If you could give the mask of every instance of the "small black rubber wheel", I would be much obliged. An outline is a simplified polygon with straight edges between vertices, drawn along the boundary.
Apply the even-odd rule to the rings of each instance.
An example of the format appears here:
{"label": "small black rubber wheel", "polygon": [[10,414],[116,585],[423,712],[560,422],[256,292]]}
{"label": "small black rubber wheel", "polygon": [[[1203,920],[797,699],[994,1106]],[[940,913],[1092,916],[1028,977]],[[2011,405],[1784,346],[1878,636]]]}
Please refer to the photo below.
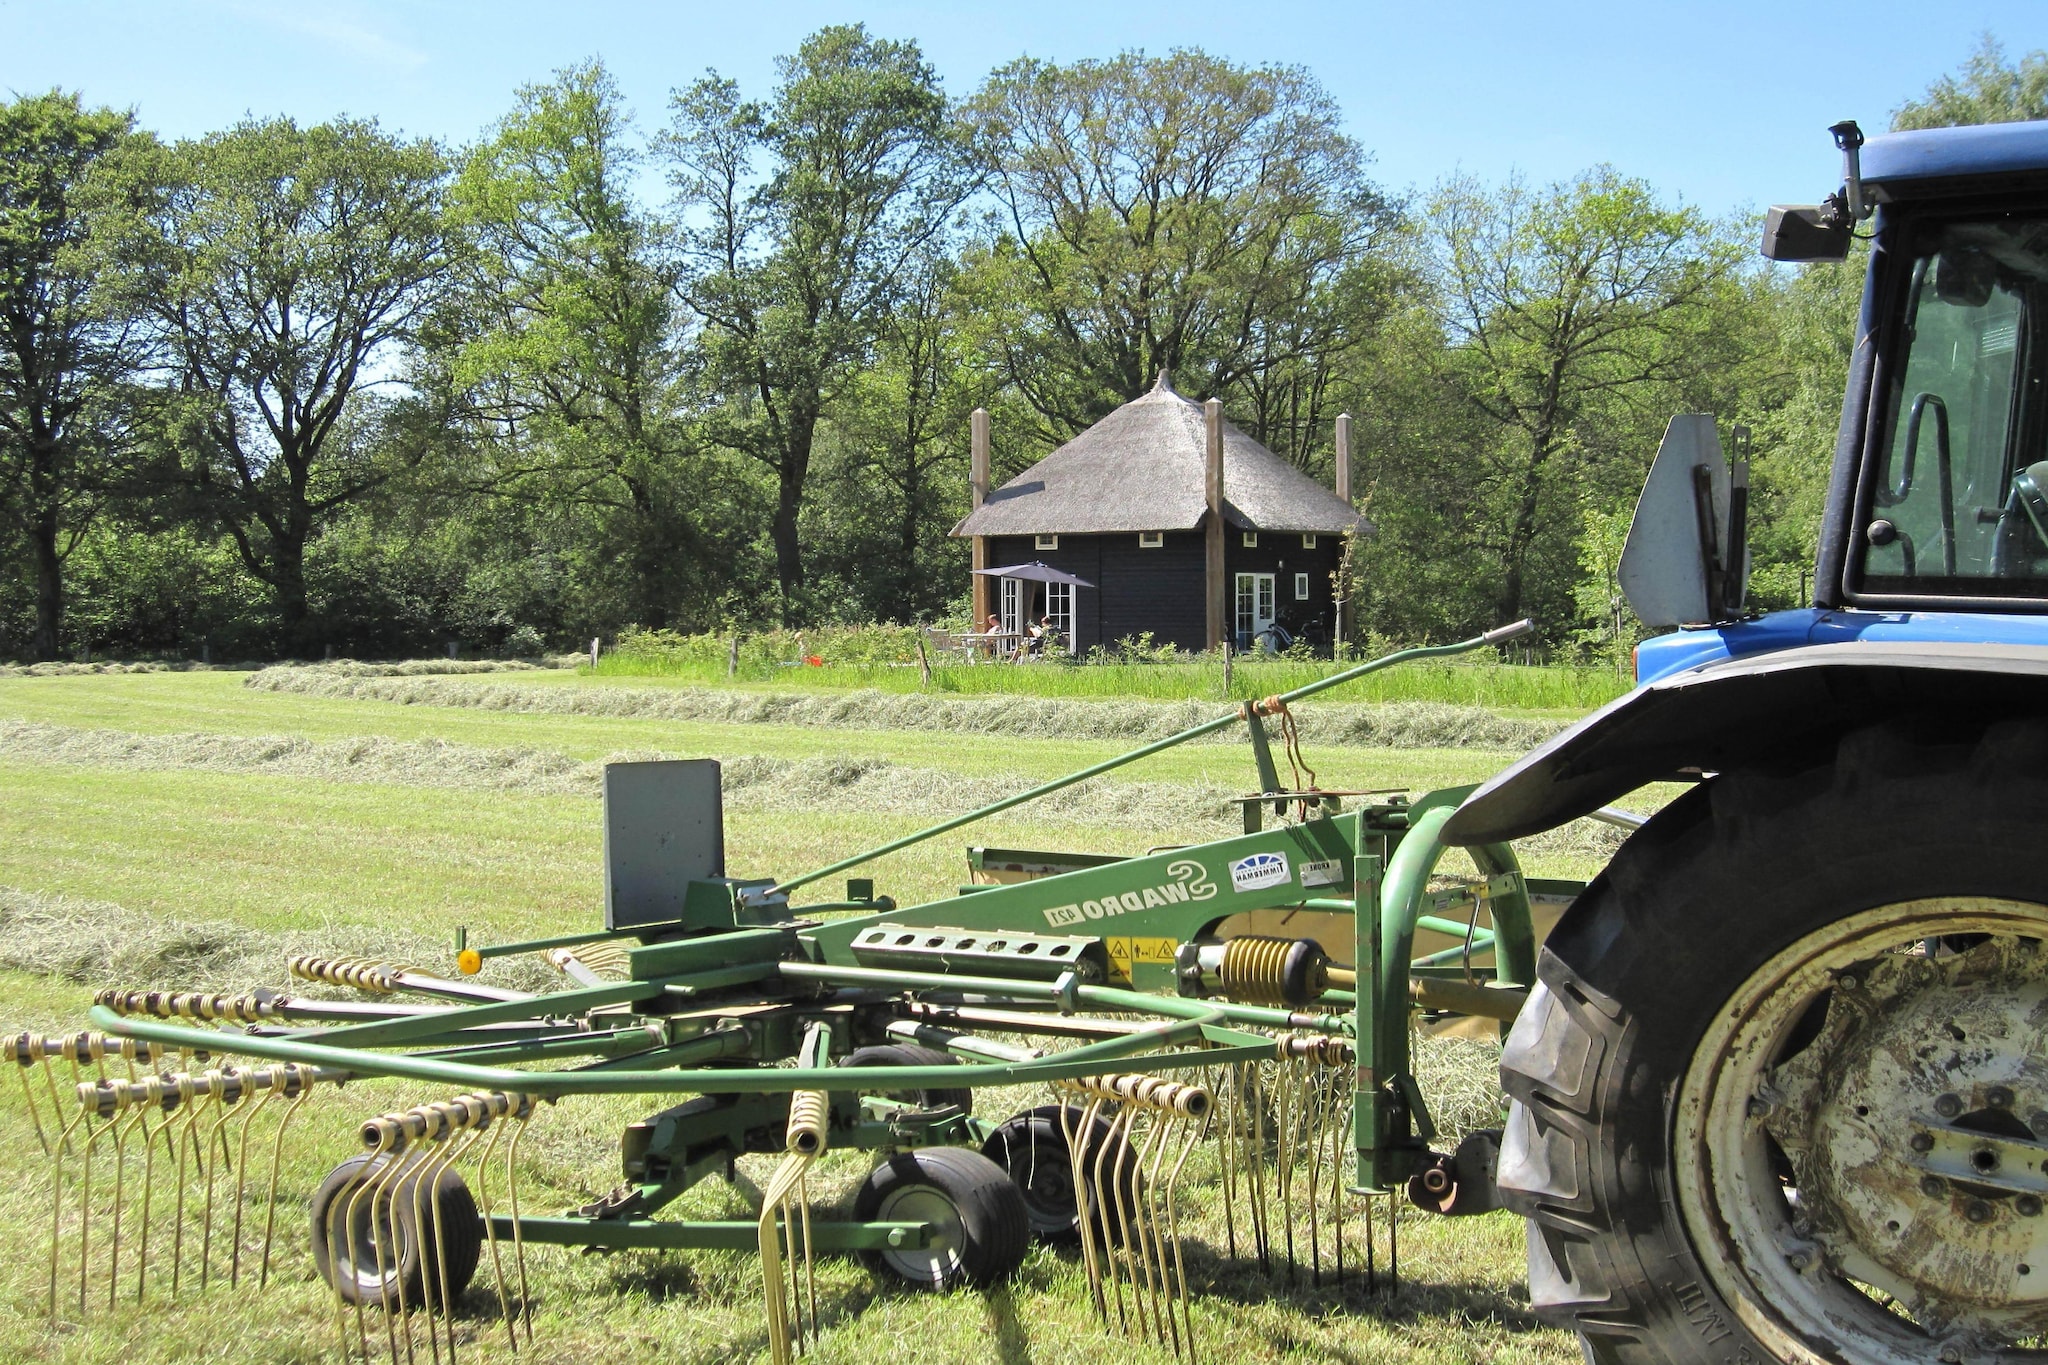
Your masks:
{"label": "small black rubber wheel", "polygon": [[1080,1225],[1068,1129],[1083,1152],[1084,1179],[1092,1179],[1098,1157],[1106,1156],[1101,1168],[1110,1198],[1097,1208],[1098,1226],[1105,1221],[1113,1234],[1124,1225],[1114,1196],[1121,1167],[1124,1209],[1134,1205],[1137,1190],[1135,1149],[1123,1144],[1120,1151],[1110,1152],[1107,1145],[1114,1141],[1112,1125],[1099,1115],[1087,1123],[1083,1107],[1052,1104],[1018,1113],[1000,1125],[983,1145],[982,1154],[1008,1173],[1023,1197],[1033,1234],[1041,1240],[1061,1244],[1078,1241]]}
{"label": "small black rubber wheel", "polygon": [[[914,1044],[884,1044],[858,1047],[837,1064],[846,1067],[929,1067],[959,1064],[959,1059],[949,1053]],[[973,1096],[971,1089],[964,1087],[934,1087],[908,1091],[879,1092],[882,1097],[928,1109],[957,1106],[964,1112],[971,1112]]]}
{"label": "small black rubber wheel", "polygon": [[1578,1331],[1592,1365],[1693,1365],[2000,1360],[2048,1332],[2048,1278],[2023,1255],[2039,1227],[2040,1200],[1953,1169],[1931,1172],[1933,1133],[1984,1134],[1988,1151],[2048,1128],[2048,1086],[2037,1063],[2048,1043],[2048,881],[2040,852],[2048,818],[2048,721],[1950,715],[1909,717],[1849,734],[1824,750],[1774,755],[1774,766],[1725,772],[1672,804],[1629,840],[1547,939],[1534,989],[1503,1050],[1502,1081],[1512,1100],[1497,1169],[1503,1203],[1528,1217],[1530,1298],[1542,1316]]}
{"label": "small black rubber wheel", "polygon": [[[395,1157],[365,1153],[340,1163],[318,1187],[311,1204],[312,1246],[317,1273],[350,1304],[446,1308],[442,1300],[458,1301],[475,1273],[485,1232],[478,1208],[464,1181],[452,1169],[442,1169],[429,1199],[416,1172],[397,1174],[388,1185],[381,1183]],[[334,1213],[332,1237],[338,1248],[330,1245],[329,1212]],[[445,1294],[441,1270],[445,1254]]]}
{"label": "small black rubber wheel", "polygon": [[897,1153],[875,1169],[861,1186],[855,1202],[855,1216],[862,1221],[930,1223],[935,1230],[930,1246],[872,1250],[861,1253],[869,1266],[923,1288],[946,1291],[963,1285],[987,1286],[1008,1277],[1021,1263],[1030,1243],[1030,1218],[1022,1195],[1005,1171],[981,1154],[962,1148],[928,1147]]}

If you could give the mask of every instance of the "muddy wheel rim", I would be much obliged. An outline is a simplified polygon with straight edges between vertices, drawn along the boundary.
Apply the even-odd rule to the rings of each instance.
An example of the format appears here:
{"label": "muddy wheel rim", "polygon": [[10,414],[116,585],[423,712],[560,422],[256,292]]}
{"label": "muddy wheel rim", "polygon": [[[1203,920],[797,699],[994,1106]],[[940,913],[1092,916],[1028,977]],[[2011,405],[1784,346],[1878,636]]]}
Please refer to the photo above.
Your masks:
{"label": "muddy wheel rim", "polygon": [[[1746,1330],[1784,1361],[1933,1362],[1973,1360],[2048,1332],[2048,1224],[2031,1184],[2048,1185],[2048,1159],[2027,1172],[2030,1113],[2048,1121],[2048,906],[1974,897],[1921,900],[1881,907],[1836,921],[1775,954],[1730,997],[1696,1047],[1673,1106],[1674,1195],[1701,1263]],[[1705,1296],[1678,1284],[1676,1303],[1706,1340],[1731,1330]],[[1986,1151],[1994,1158],[1988,1171],[1965,1164]]]}

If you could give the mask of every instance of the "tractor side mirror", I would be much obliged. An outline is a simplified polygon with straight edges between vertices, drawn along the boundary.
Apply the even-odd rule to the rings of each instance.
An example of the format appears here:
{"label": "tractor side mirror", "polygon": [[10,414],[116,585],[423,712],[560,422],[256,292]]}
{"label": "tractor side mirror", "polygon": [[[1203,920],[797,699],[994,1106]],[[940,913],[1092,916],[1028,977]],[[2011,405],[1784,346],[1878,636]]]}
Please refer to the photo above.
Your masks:
{"label": "tractor side mirror", "polygon": [[1733,620],[1742,614],[1749,568],[1746,535],[1748,478],[1747,429],[1736,427],[1737,458],[1732,464],[1724,457],[1713,414],[1677,414],[1671,419],[1640,496],[1618,566],[1618,582],[1634,613],[1648,626],[1659,628]]}
{"label": "tractor side mirror", "polygon": [[1775,261],[1794,262],[1837,261],[1845,259],[1850,248],[1852,224],[1835,206],[1831,205],[1775,205],[1768,210],[1760,249],[1764,256]]}

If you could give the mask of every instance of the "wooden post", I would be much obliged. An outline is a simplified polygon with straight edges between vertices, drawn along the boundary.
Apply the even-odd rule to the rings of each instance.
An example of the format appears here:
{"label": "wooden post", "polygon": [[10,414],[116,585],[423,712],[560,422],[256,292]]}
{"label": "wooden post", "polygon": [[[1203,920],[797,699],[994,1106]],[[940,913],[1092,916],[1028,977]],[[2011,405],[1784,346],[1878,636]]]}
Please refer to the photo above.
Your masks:
{"label": "wooden post", "polygon": [[739,635],[735,632],[730,638],[727,665],[727,676],[730,680],[736,676],[739,654]]}
{"label": "wooden post", "polygon": [[1207,648],[1215,649],[1225,644],[1228,603],[1225,570],[1224,480],[1222,406],[1219,399],[1209,398],[1204,405],[1207,447],[1205,490],[1207,505],[1206,542],[1206,622]]}
{"label": "wooden post", "polygon": [[[1351,428],[1351,419],[1349,413],[1340,413],[1335,420],[1334,483],[1336,495],[1348,508],[1352,507]],[[1349,642],[1351,635],[1351,609],[1349,584],[1333,583],[1336,598],[1334,645],[1340,647]],[[1345,565],[1340,558],[1340,571]],[[1343,657],[1339,648],[1337,657]]]}
{"label": "wooden post", "polygon": [[[986,409],[977,407],[970,415],[970,473],[972,510],[979,510],[985,503],[990,487],[990,432],[989,415]],[[991,580],[978,572],[971,579],[972,629],[980,630],[990,613]],[[972,568],[979,571],[989,567],[988,537],[976,536],[972,538]]]}

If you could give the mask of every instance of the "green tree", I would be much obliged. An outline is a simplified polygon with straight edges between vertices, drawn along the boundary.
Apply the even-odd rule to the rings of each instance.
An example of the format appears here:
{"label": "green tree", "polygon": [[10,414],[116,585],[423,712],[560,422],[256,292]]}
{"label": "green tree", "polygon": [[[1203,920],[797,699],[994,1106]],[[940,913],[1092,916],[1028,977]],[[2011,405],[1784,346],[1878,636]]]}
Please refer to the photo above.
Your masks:
{"label": "green tree", "polygon": [[[766,105],[743,101],[736,85],[713,74],[675,97],[668,149],[681,202],[702,224],[688,239],[698,269],[686,293],[700,319],[705,378],[720,401],[704,423],[708,439],[764,465],[776,483],[771,533],[785,619],[800,613],[805,571],[799,526],[818,428],[846,383],[863,369],[900,298],[918,256],[940,233],[969,188],[944,93],[915,44],[875,39],[858,25],[822,29],[779,63],[780,84]],[[756,177],[757,156],[768,162],[766,178]]]}
{"label": "green tree", "polygon": [[399,397],[373,410],[364,402],[372,393],[397,387],[400,368],[448,279],[453,254],[444,221],[445,162],[434,144],[387,135],[375,123],[344,120],[305,128],[283,118],[248,122],[203,139],[156,149],[136,163],[144,202],[126,252],[170,387],[182,464],[176,479],[196,510],[231,537],[247,570],[271,590],[288,646],[302,649],[317,643],[319,625],[310,616],[306,572],[307,547],[339,513],[420,457],[435,426]]}
{"label": "green tree", "polygon": [[1359,306],[1376,246],[1400,219],[1364,176],[1365,156],[1343,131],[1335,103],[1303,67],[1243,67],[1192,49],[1157,58],[1138,53],[1062,66],[1026,57],[996,70],[970,105],[978,152],[1000,207],[971,263],[987,348],[1001,373],[1041,415],[1047,439],[1061,439],[1150,388],[1160,369],[1172,371],[1189,392],[1219,393],[1245,385],[1261,439],[1304,428],[1302,403],[1317,396],[1329,362],[1355,345],[1376,308]]}
{"label": "green tree", "polygon": [[972,408],[991,399],[990,386],[965,355],[954,262],[941,251],[931,250],[918,262],[877,344],[874,363],[844,387],[829,424],[834,457],[826,466],[828,496],[816,501],[835,514],[827,551],[839,577],[858,593],[869,618],[907,621],[936,616],[961,592],[966,566],[965,545],[948,539],[949,528],[967,509],[967,436]]}
{"label": "green tree", "polygon": [[[1496,616],[1506,622],[1524,613],[1532,556],[1545,525],[1575,526],[1580,520],[1572,503],[1554,495],[1569,489],[1575,456],[1621,443],[1589,439],[1598,423],[1621,412],[1661,424],[1665,402],[1727,353],[1715,340],[1739,261],[1736,250],[1696,209],[1664,206],[1646,183],[1601,167],[1537,193],[1517,179],[1492,192],[1464,178],[1440,187],[1429,210],[1438,255],[1442,320],[1466,397],[1498,429],[1481,468],[1469,472],[1488,489],[1498,517],[1490,543],[1499,565]],[[1577,573],[1569,539],[1543,549],[1568,579]]]}
{"label": "green tree", "polygon": [[36,659],[55,659],[64,639],[64,563],[86,534],[131,443],[133,378],[140,359],[131,318],[98,261],[110,216],[85,182],[132,134],[132,116],[107,109],[85,110],[76,95],[54,91],[0,103],[0,510],[8,514],[33,566],[35,616],[30,645]]}
{"label": "green tree", "polygon": [[1920,99],[1909,100],[1892,113],[1893,130],[1923,129],[1978,124],[2048,119],[2048,52],[2037,50],[2024,55],[2016,65],[2007,63],[2002,45],[1987,33],[1957,75],[1941,75]]}
{"label": "green tree", "polygon": [[700,512],[709,489],[689,431],[682,383],[689,356],[678,299],[685,264],[674,232],[632,197],[641,157],[617,83],[600,63],[590,61],[520,91],[516,107],[466,159],[452,194],[456,221],[474,232],[477,244],[459,301],[438,328],[448,366],[483,439],[460,471],[466,487],[541,508],[579,508],[602,522],[630,577],[627,611],[637,623],[663,627],[720,587],[732,518]]}

